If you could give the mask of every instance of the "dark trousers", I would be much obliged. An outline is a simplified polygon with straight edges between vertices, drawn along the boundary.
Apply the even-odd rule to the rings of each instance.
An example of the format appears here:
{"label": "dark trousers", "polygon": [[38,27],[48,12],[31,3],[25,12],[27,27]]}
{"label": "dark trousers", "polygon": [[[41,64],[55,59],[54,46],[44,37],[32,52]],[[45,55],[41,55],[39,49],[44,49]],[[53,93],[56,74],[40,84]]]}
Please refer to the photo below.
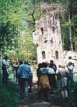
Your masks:
{"label": "dark trousers", "polygon": [[56,81],[55,74],[49,74],[48,77],[49,78],[49,82],[51,89],[57,88],[56,87]]}
{"label": "dark trousers", "polygon": [[48,89],[40,89],[38,95],[38,97],[40,100],[43,95],[45,101],[48,101]]}
{"label": "dark trousers", "polygon": [[74,77],[72,72],[70,75],[69,73],[69,78],[68,83],[69,81],[69,86],[70,90],[74,90],[75,86],[74,81]]}
{"label": "dark trousers", "polygon": [[[31,93],[32,85],[32,78],[28,79],[29,78],[18,78],[18,80],[20,91],[19,89],[21,97],[23,98],[28,97],[29,93],[30,91]],[[30,88],[29,89],[29,87],[30,87]]]}
{"label": "dark trousers", "polygon": [[8,80],[8,73],[6,67],[2,67],[2,82],[3,84],[7,84]]}

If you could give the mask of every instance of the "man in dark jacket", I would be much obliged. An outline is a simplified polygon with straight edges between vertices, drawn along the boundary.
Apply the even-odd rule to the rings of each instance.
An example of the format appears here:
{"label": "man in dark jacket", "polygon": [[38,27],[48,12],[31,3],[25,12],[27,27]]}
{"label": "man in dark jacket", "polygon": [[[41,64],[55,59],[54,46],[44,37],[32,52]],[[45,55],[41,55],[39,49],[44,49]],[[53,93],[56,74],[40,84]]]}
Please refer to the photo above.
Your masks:
{"label": "man in dark jacket", "polygon": [[[52,88],[52,92],[54,88],[55,90],[56,86],[56,81],[55,74],[49,74],[49,79],[50,85]],[[57,67],[56,64],[54,64],[53,60],[50,60],[50,68],[52,68],[56,74]]]}

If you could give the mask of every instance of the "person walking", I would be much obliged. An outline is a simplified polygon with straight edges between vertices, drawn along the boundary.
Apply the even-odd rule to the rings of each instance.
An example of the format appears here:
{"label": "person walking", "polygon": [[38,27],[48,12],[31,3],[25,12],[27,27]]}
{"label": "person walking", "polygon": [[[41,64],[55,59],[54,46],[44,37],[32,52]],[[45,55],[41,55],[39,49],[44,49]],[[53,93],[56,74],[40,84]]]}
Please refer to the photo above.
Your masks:
{"label": "person walking", "polygon": [[9,63],[8,58],[9,57],[5,56],[2,61],[2,82],[3,84],[7,84],[8,80],[8,73]]}
{"label": "person walking", "polygon": [[48,76],[48,72],[47,63],[43,62],[41,65],[40,69],[39,70],[40,74],[39,81],[39,92],[38,96],[40,100],[42,96],[43,94],[44,100],[44,101],[48,101],[48,92],[50,88],[50,86]]}
{"label": "person walking", "polygon": [[56,76],[55,76],[57,68],[56,63],[55,65],[52,59],[50,62],[50,66],[49,67],[54,70],[55,73],[49,75],[49,81],[51,85],[52,83],[52,93],[53,93],[57,86],[56,81]]}
{"label": "person walking", "polygon": [[72,92],[73,92],[75,87],[74,82],[74,64],[71,62],[69,62],[67,66],[68,68],[69,76],[68,83],[70,87],[69,87],[71,91]]}
{"label": "person walking", "polygon": [[25,94],[27,99],[28,94],[28,91],[29,81],[32,75],[32,71],[30,66],[28,64],[24,63],[21,63],[23,64],[19,64],[21,65],[19,66],[17,74],[18,74],[19,80],[20,93],[23,98],[25,98]]}
{"label": "person walking", "polygon": [[68,78],[68,72],[65,66],[66,65],[59,65],[59,67],[57,73],[57,78],[58,88],[61,93],[62,96],[64,100],[67,100],[68,98],[68,82],[67,84],[68,80],[67,82]]}

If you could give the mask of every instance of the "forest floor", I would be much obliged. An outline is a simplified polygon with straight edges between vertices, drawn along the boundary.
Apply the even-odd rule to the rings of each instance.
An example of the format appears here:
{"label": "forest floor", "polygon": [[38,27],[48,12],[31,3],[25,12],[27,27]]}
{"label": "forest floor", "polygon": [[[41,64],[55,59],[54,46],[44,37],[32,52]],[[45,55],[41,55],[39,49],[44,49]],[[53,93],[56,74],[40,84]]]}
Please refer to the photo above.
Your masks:
{"label": "forest floor", "polygon": [[37,86],[36,83],[33,87],[32,93],[30,93],[28,99],[26,99],[22,100],[20,106],[18,107],[76,107],[76,104],[75,103],[77,99],[77,94],[76,96],[77,92],[77,85],[74,92],[69,92],[69,98],[66,100],[63,99],[60,93],[56,92],[55,92],[52,94],[49,93],[48,95],[49,101],[47,102],[46,103],[43,99],[41,100],[42,99],[38,100],[38,93]]}

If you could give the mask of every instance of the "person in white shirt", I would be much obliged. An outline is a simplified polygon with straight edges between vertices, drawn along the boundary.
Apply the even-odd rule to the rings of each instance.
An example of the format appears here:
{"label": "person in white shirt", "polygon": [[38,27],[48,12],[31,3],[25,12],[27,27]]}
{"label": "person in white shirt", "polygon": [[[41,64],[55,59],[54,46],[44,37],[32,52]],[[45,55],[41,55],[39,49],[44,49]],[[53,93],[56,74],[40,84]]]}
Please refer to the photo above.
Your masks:
{"label": "person in white shirt", "polygon": [[68,83],[67,85],[68,73],[68,72],[65,66],[66,65],[59,65],[58,71],[57,74],[57,78],[58,84],[59,88],[58,86],[60,92],[61,92],[62,95],[64,99],[68,98],[68,94],[67,87]]}

